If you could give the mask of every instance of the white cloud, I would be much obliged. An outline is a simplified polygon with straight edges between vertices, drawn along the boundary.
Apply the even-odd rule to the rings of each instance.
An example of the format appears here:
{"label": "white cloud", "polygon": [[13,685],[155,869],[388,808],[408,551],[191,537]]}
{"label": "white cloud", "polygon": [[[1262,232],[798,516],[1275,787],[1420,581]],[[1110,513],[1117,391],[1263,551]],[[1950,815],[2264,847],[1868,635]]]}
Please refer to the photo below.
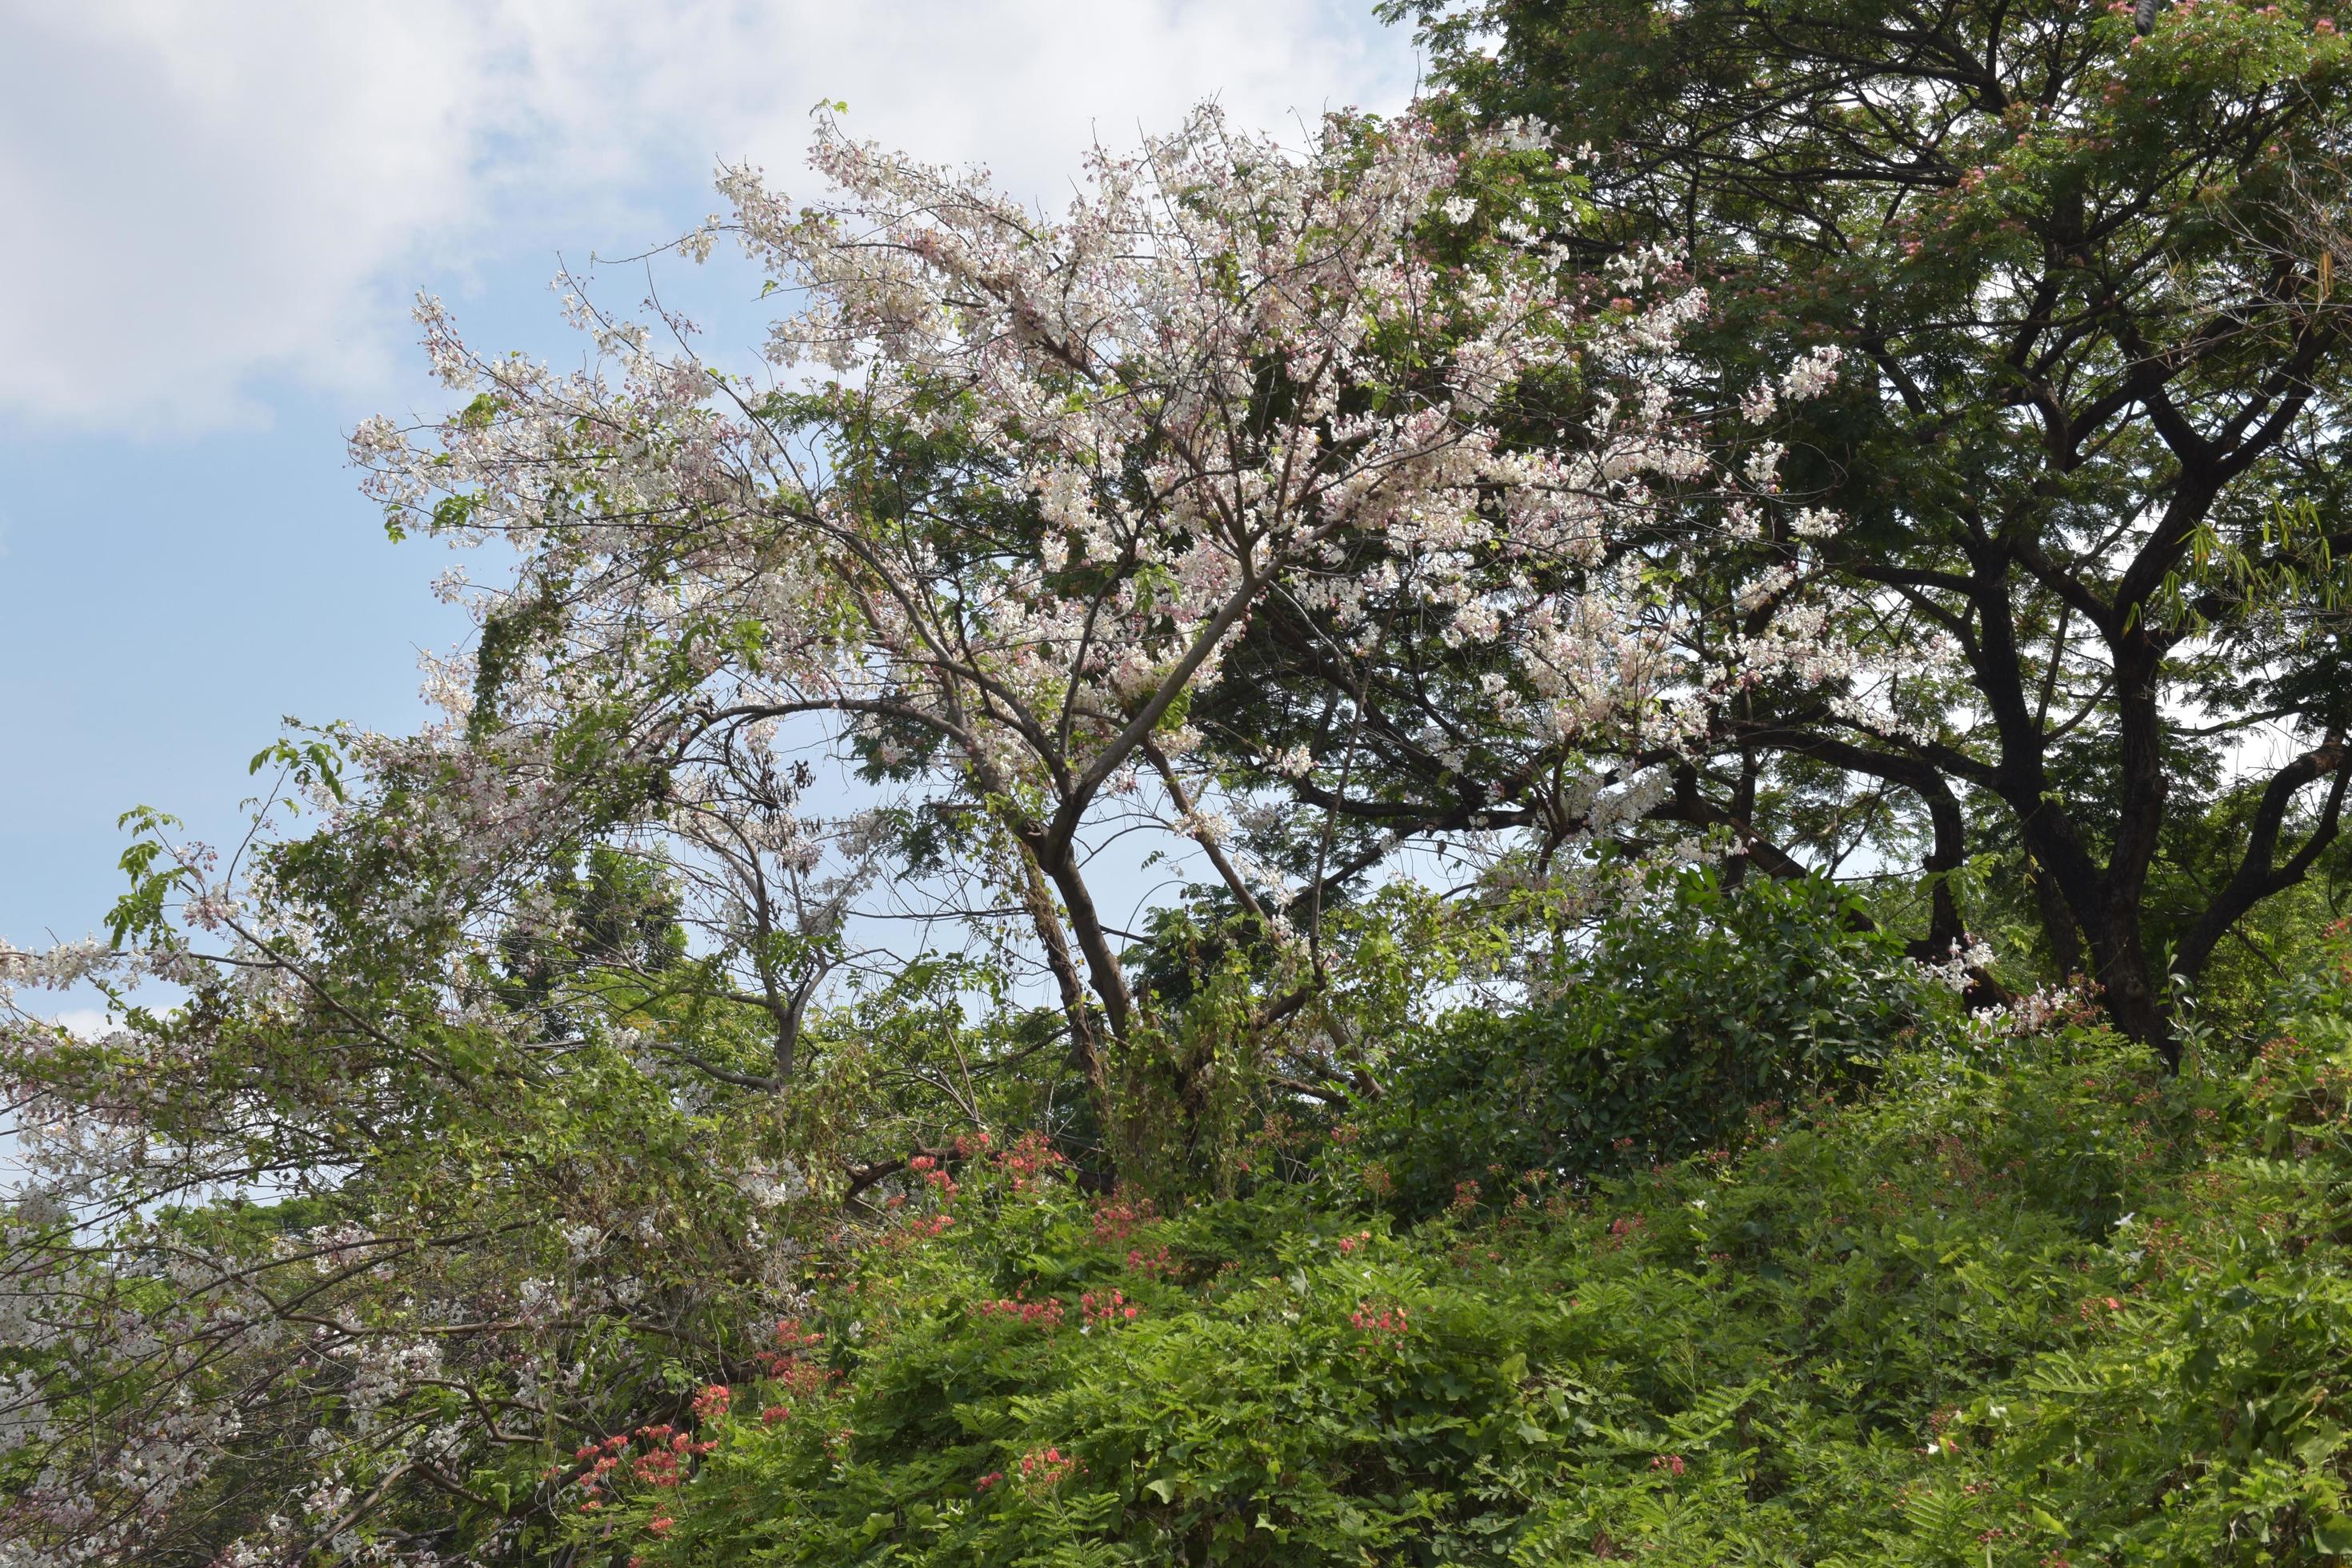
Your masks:
{"label": "white cloud", "polygon": [[233,8],[145,0],[0,0],[0,196],[16,240],[0,254],[0,411],[36,428],[148,428],[189,433],[266,417],[260,393],[275,379],[334,393],[379,396],[405,359],[407,293],[429,272],[463,274],[526,254],[541,276],[553,247],[635,242],[709,207],[708,174],[717,157],[751,157],[791,182],[818,98],[847,99],[852,130],[940,161],[985,161],[1014,190],[1056,195],[1090,135],[1122,144],[1213,94],[1243,120],[1270,125],[1346,103],[1393,109],[1412,88],[1410,40],[1369,21],[1370,0],[795,0],[759,5],[730,0],[252,0]]}
{"label": "white cloud", "polygon": [[55,1016],[54,1022],[79,1038],[89,1040],[102,1039],[115,1026],[114,1020],[104,1011],[89,1008],[67,1009]]}

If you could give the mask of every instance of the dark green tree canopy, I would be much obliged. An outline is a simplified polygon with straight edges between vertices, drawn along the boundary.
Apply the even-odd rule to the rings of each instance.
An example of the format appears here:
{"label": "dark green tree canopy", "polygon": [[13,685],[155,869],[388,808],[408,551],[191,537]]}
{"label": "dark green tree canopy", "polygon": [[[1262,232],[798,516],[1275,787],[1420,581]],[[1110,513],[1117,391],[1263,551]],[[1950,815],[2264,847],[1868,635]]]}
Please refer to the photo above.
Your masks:
{"label": "dark green tree canopy", "polygon": [[[1947,948],[1961,918],[1942,876],[1991,847],[2030,871],[2052,967],[2095,976],[2123,1027],[2162,1044],[2167,970],[2194,982],[2219,943],[2258,902],[2309,876],[2334,846],[2346,788],[2345,474],[2346,175],[2352,62],[2325,5],[2178,5],[2140,37],[2129,6],[1820,0],[1499,0],[1465,9],[1415,4],[1455,113],[1476,124],[1535,116],[1592,145],[1591,205],[1573,240],[1602,258],[1658,244],[1682,250],[1714,298],[1692,358],[1725,372],[1724,399],[1808,345],[1837,344],[1850,355],[1839,392],[1800,416],[1782,471],[1788,499],[1847,516],[1832,567],[1868,592],[1876,619],[1857,639],[1948,635],[1963,651],[1966,683],[1911,695],[1929,721],[1906,737],[1849,718],[1820,692],[1749,691],[1661,810],[1687,822],[1735,823],[1768,870],[1836,856],[1860,836],[1887,856],[1914,846],[1936,886],[1931,944]],[[1462,825],[1480,795],[1424,741],[1369,756],[1343,811]],[[1325,671],[1388,703],[1368,727],[1401,737],[1442,724],[1425,675],[1382,679],[1432,656],[1426,648],[1375,656],[1382,673]],[[1538,816],[1538,769],[1486,787],[1487,811]],[[1268,676],[1303,665],[1272,628],[1258,641]]]}

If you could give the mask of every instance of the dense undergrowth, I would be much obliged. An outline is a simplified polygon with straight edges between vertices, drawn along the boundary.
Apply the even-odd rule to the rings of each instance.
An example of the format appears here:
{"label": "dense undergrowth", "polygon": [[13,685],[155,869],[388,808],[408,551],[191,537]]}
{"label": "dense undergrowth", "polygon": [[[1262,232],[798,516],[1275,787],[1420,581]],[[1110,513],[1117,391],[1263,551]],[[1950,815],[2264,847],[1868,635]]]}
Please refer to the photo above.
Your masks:
{"label": "dense undergrowth", "polygon": [[1397,1029],[1383,1094],[1358,1109],[1359,1152],[1384,1205],[1415,1217],[1450,1205],[1459,1184],[1517,1172],[1594,1173],[1706,1151],[1738,1138],[1754,1105],[1847,1092],[1870,1079],[1892,1051],[1950,1006],[1950,997],[1906,956],[1903,942],[1869,923],[1853,894],[1822,878],[1726,884],[1710,871],[1653,878],[1648,896],[1625,901],[1557,964],[1558,974],[1528,1005],[1502,1010],[1464,1005]]}
{"label": "dense undergrowth", "polygon": [[1086,1194],[1041,1144],[981,1148],[926,1172],[926,1195],[780,1334],[754,1377],[704,1392],[677,1429],[616,1434],[568,1466],[582,1544],[644,1563],[1864,1563],[2029,1564],[2300,1563],[2352,1551],[2347,1384],[2351,1381],[2352,1027],[2340,989],[2313,999],[2242,1067],[2193,1059],[2178,1079],[2099,1029],[2074,1024],[1999,1045],[1914,1036],[1853,1103],[1764,1104],[1723,1144],[1682,1161],[1581,1184],[1506,1171],[1461,1188],[1450,1210],[1412,1225],[1364,1190],[1368,1157],[1344,1145],[1322,1175],[1162,1215],[1123,1195]]}

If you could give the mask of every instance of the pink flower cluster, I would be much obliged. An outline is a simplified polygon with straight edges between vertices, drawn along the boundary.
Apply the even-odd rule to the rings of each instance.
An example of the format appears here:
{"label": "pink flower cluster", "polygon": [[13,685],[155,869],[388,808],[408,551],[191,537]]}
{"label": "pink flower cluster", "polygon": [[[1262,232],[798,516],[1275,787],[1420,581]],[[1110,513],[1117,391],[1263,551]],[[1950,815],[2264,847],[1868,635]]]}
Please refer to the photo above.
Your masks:
{"label": "pink flower cluster", "polygon": [[1159,1217],[1149,1198],[1129,1199],[1112,1194],[1095,1203],[1091,1216],[1092,1239],[1097,1247],[1112,1247],[1128,1240],[1138,1227],[1150,1224]]}
{"label": "pink flower cluster", "polygon": [[1087,1326],[1111,1326],[1122,1322],[1134,1321],[1141,1315],[1141,1308],[1128,1302],[1122,1292],[1114,1289],[1099,1295],[1093,1292],[1082,1293],[1080,1300],[1083,1316]]}
{"label": "pink flower cluster", "polygon": [[[578,1508],[582,1513],[595,1514],[606,1506],[608,1491],[625,1462],[627,1478],[640,1485],[658,1489],[673,1489],[679,1486],[688,1462],[716,1448],[716,1439],[698,1439],[667,1423],[642,1426],[629,1434],[614,1434],[594,1444],[582,1445],[575,1452],[572,1464],[581,1467],[573,1482],[584,1495]],[[694,1403],[698,1416],[714,1419],[724,1415],[730,1392],[724,1385],[713,1384],[702,1391]],[[568,1467],[559,1465],[549,1471],[551,1479],[562,1476]]]}
{"label": "pink flower cluster", "polygon": [[1154,1279],[1173,1278],[1179,1267],[1169,1247],[1163,1244],[1150,1249],[1130,1248],[1126,1255],[1125,1264],[1129,1271]]}
{"label": "pink flower cluster", "polygon": [[950,1202],[957,1196],[960,1188],[952,1174],[937,1159],[929,1155],[917,1155],[908,1161],[908,1169],[931,1189],[941,1202]]}
{"label": "pink flower cluster", "polygon": [[1084,1467],[1073,1456],[1065,1456],[1057,1447],[1051,1446],[1024,1454],[1019,1462],[1019,1480],[1024,1489],[1044,1489],[1058,1485],[1075,1474],[1084,1473]]}
{"label": "pink flower cluster", "polygon": [[976,1304],[972,1310],[974,1316],[1010,1318],[1049,1332],[1062,1325],[1065,1318],[1065,1305],[1057,1297],[1034,1301],[1026,1299],[1024,1286],[1012,1298],[985,1301]]}

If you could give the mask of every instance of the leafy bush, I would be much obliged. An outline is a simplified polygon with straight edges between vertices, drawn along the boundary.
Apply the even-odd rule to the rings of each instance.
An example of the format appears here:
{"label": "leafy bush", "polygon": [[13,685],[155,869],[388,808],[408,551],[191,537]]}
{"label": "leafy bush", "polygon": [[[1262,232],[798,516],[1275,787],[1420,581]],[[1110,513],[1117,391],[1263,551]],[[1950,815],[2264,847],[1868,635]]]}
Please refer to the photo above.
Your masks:
{"label": "leafy bush", "polygon": [[1864,1079],[1904,1032],[1937,1005],[1898,942],[1860,921],[1853,896],[1820,879],[1782,881],[1756,878],[1728,890],[1710,873],[1694,871],[1659,881],[1604,921],[1549,1002],[1522,1011],[1456,1010],[1407,1037],[1390,1093],[1366,1111],[1365,1142],[1408,1209],[1424,1213],[1450,1201],[1459,1183],[1535,1170],[1580,1173],[1720,1146],[1760,1102],[1797,1100]]}
{"label": "leafy bush", "polygon": [[2343,1202],[2352,1175],[2352,1031],[2339,1012],[2312,1016],[2236,1079],[2168,1078],[2142,1051],[2080,1028],[2013,1047],[2011,1059],[1916,1047],[1888,1058],[1878,1089],[1856,1105],[1752,1119],[1748,1149],[1602,1181],[1584,1199],[1546,1181],[1517,1184],[1501,1205],[1403,1227],[1392,1215],[1319,1209],[1288,1188],[1158,1217],[1119,1197],[1084,1196],[1036,1146],[925,1172],[932,1197],[782,1337],[758,1381],[705,1395],[699,1426],[586,1446],[572,1476],[613,1459],[575,1498],[582,1534],[649,1563],[1315,1563],[1589,1561],[1995,1564],[2303,1563],[2352,1548],[2343,1367],[2352,1363],[2352,1291]]}

